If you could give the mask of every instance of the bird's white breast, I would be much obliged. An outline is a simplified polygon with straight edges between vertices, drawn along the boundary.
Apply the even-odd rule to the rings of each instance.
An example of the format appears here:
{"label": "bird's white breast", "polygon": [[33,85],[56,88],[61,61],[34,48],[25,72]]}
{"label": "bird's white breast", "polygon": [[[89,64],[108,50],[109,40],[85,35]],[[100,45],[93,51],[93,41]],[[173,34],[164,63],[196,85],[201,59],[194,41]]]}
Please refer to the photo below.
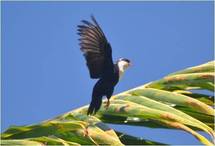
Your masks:
{"label": "bird's white breast", "polygon": [[128,63],[124,61],[119,61],[117,65],[118,65],[119,71],[119,77],[121,78],[123,75],[127,67],[127,65]]}

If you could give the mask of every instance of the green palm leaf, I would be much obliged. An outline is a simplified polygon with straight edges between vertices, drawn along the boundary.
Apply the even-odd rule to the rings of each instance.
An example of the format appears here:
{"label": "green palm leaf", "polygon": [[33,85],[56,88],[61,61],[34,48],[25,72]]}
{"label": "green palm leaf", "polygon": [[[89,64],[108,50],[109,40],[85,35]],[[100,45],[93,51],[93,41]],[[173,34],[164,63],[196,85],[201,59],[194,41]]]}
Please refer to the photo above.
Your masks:
{"label": "green palm leaf", "polygon": [[[35,125],[19,126],[13,126],[1,134],[2,141],[1,142],[2,145],[42,145],[46,144],[53,145],[81,145],[85,144],[90,145],[101,145],[105,144],[110,145],[126,145],[130,144],[143,145],[145,144],[150,145],[163,145],[163,143],[156,142],[136,137],[122,133],[111,128],[106,123],[111,123],[124,125],[141,126],[156,128],[170,128],[183,130],[191,134],[199,140],[202,144],[209,145],[213,145],[213,141],[215,134],[214,129],[214,111],[213,107],[214,103],[214,96],[202,93],[196,93],[195,90],[207,90],[210,92],[214,92],[214,61],[213,61],[197,66],[173,73],[159,80],[151,82],[142,86],[129,90],[112,97],[110,108],[106,109],[103,105],[96,116],[87,116],[86,113],[88,106],[82,107]],[[197,132],[199,131],[203,131],[212,137],[208,139]]]}

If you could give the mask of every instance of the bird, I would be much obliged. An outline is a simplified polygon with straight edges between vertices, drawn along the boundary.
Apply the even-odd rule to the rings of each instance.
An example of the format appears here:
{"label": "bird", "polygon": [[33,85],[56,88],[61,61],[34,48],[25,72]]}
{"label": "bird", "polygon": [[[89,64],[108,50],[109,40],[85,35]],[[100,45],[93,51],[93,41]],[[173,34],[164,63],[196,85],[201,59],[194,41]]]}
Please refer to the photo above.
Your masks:
{"label": "bird", "polygon": [[110,99],[113,94],[114,90],[114,88],[125,71],[130,65],[131,67],[131,61],[128,59],[124,58],[120,58],[114,63],[112,56],[112,48],[100,26],[93,15],[91,15],[91,22],[86,20],[82,20],[81,22],[82,24],[77,26],[78,35],[81,37],[77,40],[79,40],[80,50],[81,50],[86,61],[86,64],[88,68],[90,76],[90,78],[99,80],[95,83],[95,84],[93,88],[91,100],[87,113],[87,115],[93,115],[97,113],[100,108],[102,104],[102,98],[104,97],[108,98],[105,106],[107,110],[110,104]]}

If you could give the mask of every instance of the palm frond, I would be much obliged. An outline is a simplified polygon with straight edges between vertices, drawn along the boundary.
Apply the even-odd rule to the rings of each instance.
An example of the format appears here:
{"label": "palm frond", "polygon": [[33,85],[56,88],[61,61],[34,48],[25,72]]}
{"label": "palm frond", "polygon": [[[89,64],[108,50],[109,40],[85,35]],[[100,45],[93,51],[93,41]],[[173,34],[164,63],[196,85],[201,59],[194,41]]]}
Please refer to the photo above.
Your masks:
{"label": "palm frond", "polygon": [[[103,105],[96,116],[87,116],[86,114],[88,106],[81,107],[51,119],[35,125],[19,126],[13,126],[0,135],[2,139],[1,144],[6,145],[16,144],[21,145],[41,145],[45,144],[54,145],[60,144],[61,145],[100,145],[104,144],[113,145],[123,145],[134,144],[138,145],[142,144],[163,145],[163,143],[156,142],[136,137],[122,133],[111,128],[105,123],[111,123],[124,125],[141,126],[156,128],[167,128],[183,130],[191,134],[199,140],[202,144],[209,145],[213,145],[213,140],[215,135],[214,128],[214,97],[207,93],[197,93],[196,90],[207,90],[213,93],[214,91],[214,61],[213,61],[170,74],[160,80],[154,81],[133,89],[124,92],[112,97],[110,108],[106,109]],[[197,131],[203,131],[212,137],[208,139]]]}

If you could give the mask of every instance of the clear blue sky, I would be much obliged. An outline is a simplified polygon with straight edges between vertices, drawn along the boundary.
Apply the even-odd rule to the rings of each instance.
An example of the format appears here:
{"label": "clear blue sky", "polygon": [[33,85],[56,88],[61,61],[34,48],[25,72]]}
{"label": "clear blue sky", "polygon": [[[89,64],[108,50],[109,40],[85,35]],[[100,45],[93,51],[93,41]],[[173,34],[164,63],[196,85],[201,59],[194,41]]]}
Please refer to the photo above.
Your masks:
{"label": "clear blue sky", "polygon": [[[115,94],[120,92],[160,78],[169,73],[188,67],[204,63],[213,59],[213,16],[213,2],[2,2],[2,131],[12,125],[33,124],[54,117],[58,115],[89,103],[91,99],[91,93],[95,80],[91,80],[83,57],[78,45],[77,25],[80,24],[80,20],[85,19],[89,20],[91,14],[94,14],[112,46],[114,59],[121,57],[129,58],[133,62],[133,67],[128,70],[115,90]],[[120,130],[134,135],[161,141],[171,144],[199,144],[198,141],[189,134],[172,130],[151,129],[149,128],[113,126]]]}

